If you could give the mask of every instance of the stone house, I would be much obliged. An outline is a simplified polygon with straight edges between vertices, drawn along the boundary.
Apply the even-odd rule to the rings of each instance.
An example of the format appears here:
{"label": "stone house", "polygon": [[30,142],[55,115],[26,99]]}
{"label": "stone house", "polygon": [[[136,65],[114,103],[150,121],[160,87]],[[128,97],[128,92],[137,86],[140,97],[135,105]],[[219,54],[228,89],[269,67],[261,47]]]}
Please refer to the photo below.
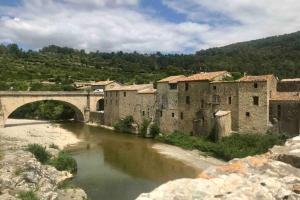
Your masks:
{"label": "stone house", "polygon": [[156,95],[156,91],[153,87],[153,84],[143,84],[139,85],[134,85],[120,86],[112,88],[106,89],[104,97],[105,98],[104,111],[105,115],[104,120],[105,125],[111,126],[121,119],[127,116],[133,116],[134,120],[139,124],[141,123],[144,118],[146,118],[150,120],[154,118]]}
{"label": "stone house", "polygon": [[212,101],[210,93],[210,82],[223,80],[225,78],[231,76],[228,72],[224,71],[217,72],[206,72],[195,74],[191,76],[183,78],[178,81],[178,109],[179,115],[178,126],[178,130],[187,133],[194,135],[208,135],[211,131],[213,127],[212,120],[214,116],[211,107]]}
{"label": "stone house", "polygon": [[103,92],[108,89],[109,89],[122,85],[118,83],[119,82],[108,80],[104,81],[101,81],[95,82],[91,84],[91,89],[92,91],[99,90],[103,90]]}
{"label": "stone house", "polygon": [[270,100],[270,119],[269,119],[272,123],[274,127],[273,128],[273,132],[282,133],[292,136],[299,135],[300,133],[300,91],[298,92],[279,92],[272,96]]}
{"label": "stone house", "polygon": [[157,82],[157,107],[156,107],[158,115],[157,120],[158,118],[157,122],[160,127],[161,131],[165,133],[171,133],[175,130],[178,130],[178,122],[179,118],[178,105],[178,80],[179,80],[186,77],[183,75],[179,75],[177,76],[171,76],[163,79]]}
{"label": "stone house", "polygon": [[279,92],[299,92],[300,90],[300,78],[297,78],[293,79],[282,79],[282,80],[278,82],[278,86],[277,87]]}

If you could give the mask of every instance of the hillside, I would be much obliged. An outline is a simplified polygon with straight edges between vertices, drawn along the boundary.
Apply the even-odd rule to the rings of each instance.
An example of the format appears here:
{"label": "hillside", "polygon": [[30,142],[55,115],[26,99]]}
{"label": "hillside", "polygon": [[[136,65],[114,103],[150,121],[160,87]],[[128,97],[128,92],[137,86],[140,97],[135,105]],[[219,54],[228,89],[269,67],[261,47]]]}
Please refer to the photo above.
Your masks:
{"label": "hillside", "polygon": [[[160,53],[152,54],[127,53],[121,52],[111,53],[91,52],[87,53],[83,50],[78,50],[65,47],[59,47],[52,45],[44,48],[38,51],[24,51],[14,44],[8,45],[0,45],[0,90],[26,90],[30,87],[30,90],[73,90],[72,83],[78,80],[102,80],[110,78],[123,83],[145,83],[158,80],[166,76],[177,74],[189,74],[201,71],[229,70],[228,71],[253,74],[260,74],[273,73],[281,78],[300,77],[300,32],[252,41],[234,44],[219,48],[214,48],[200,51],[195,54],[185,55],[173,54],[175,55],[164,55]],[[42,85],[39,81],[51,81],[57,83],[53,85]]]}

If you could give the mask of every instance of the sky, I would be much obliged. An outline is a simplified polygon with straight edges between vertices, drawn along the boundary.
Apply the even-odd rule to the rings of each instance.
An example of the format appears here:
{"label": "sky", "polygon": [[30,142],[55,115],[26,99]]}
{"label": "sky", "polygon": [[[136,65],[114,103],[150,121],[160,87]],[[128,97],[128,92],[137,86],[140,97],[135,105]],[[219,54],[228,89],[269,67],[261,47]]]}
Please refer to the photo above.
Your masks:
{"label": "sky", "polygon": [[11,43],[16,43],[22,48],[36,50],[51,44],[93,51],[109,52],[116,51],[151,53],[158,51],[165,53],[193,53],[198,50],[222,46],[238,42],[251,40],[271,36],[300,31],[300,0],[294,0],[0,0],[0,43],[6,44]]}

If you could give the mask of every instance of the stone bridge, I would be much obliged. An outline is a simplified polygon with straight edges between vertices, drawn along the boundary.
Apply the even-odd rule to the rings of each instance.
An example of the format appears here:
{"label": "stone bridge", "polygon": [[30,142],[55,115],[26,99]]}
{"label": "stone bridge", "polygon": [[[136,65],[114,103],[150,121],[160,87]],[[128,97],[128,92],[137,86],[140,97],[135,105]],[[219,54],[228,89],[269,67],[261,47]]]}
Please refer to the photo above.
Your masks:
{"label": "stone bridge", "polygon": [[26,92],[4,91],[0,91],[0,127],[4,127],[6,121],[13,112],[20,107],[27,104],[40,101],[50,100],[57,101],[69,106],[74,110],[76,114],[75,119],[82,122],[89,122],[89,116],[91,111],[98,111],[100,101],[103,105],[104,99],[103,101],[104,95],[100,93],[77,92],[46,92],[42,91],[34,92]]}

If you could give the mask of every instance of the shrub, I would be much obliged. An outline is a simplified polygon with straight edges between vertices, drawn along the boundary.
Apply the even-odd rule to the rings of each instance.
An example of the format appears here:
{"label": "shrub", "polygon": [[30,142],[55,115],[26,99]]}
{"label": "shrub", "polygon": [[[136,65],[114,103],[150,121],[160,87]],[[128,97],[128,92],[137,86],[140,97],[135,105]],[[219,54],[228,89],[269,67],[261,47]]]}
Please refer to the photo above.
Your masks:
{"label": "shrub", "polygon": [[148,127],[150,123],[151,122],[147,119],[143,119],[143,121],[141,125],[141,127],[139,131],[141,136],[146,136]]}
{"label": "shrub", "polygon": [[49,148],[51,148],[59,150],[59,147],[53,143],[49,145]]}
{"label": "shrub", "polygon": [[70,156],[70,155],[63,151],[60,151],[57,157],[54,158],[49,161],[49,164],[53,166],[58,170],[61,171],[68,171],[72,173],[76,173],[77,171],[77,163],[75,159]]}
{"label": "shrub", "polygon": [[38,144],[30,144],[27,146],[27,150],[33,154],[37,160],[43,164],[47,163],[49,160],[51,156],[50,155],[46,150],[46,148]]}
{"label": "shrub", "polygon": [[160,131],[160,129],[158,125],[154,123],[154,125],[153,123],[150,127],[150,135],[154,137],[157,137],[155,136],[159,135]]}
{"label": "shrub", "polygon": [[57,189],[66,189],[75,188],[75,185],[69,180],[71,179],[66,179],[68,180],[65,180],[59,183],[57,187],[59,188]]}
{"label": "shrub", "polygon": [[39,199],[33,191],[29,191],[25,192],[20,192],[19,194],[19,198],[22,200],[39,200]]}
{"label": "shrub", "polygon": [[193,137],[179,132],[175,132],[170,135],[164,135],[158,138],[161,141],[173,145],[188,149],[196,149],[218,158],[226,160],[230,160],[234,158],[242,158],[248,156],[265,153],[270,148],[276,145],[280,145],[284,143],[286,139],[284,136],[273,135],[265,134],[234,134],[230,136],[223,138],[217,142],[213,142],[207,138],[201,137]]}
{"label": "shrub", "polygon": [[114,125],[115,130],[121,132],[127,133],[131,133],[132,131],[132,124],[134,121],[132,116],[129,116],[125,117],[126,118],[120,120],[115,124]]}

